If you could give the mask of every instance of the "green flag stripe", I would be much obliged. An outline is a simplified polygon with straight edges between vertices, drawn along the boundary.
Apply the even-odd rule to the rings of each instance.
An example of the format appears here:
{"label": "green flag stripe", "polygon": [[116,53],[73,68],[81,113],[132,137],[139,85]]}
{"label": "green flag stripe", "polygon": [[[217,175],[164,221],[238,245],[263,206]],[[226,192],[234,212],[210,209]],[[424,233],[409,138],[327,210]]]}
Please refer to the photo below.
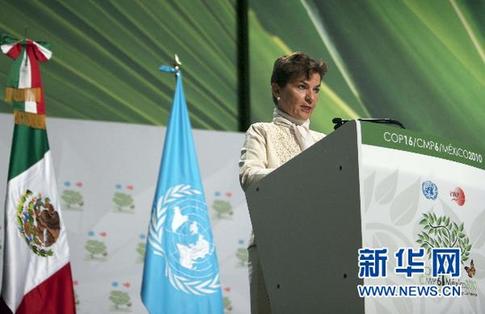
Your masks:
{"label": "green flag stripe", "polygon": [[25,171],[38,161],[42,159],[45,154],[49,149],[47,134],[46,129],[39,129],[28,127],[30,126],[15,124],[10,157],[10,162],[8,180],[10,180]]}
{"label": "green flag stripe", "polygon": [[22,62],[26,62],[25,59],[27,58],[26,51],[24,47],[22,47],[22,50],[19,56],[15,60],[11,66],[9,74],[7,78],[7,88],[8,86],[12,87],[17,88],[19,87],[20,74],[20,70],[22,63]]}
{"label": "green flag stripe", "polygon": [[362,143],[365,144],[390,148],[436,157],[449,160],[476,167],[476,168],[485,169],[485,152],[479,150],[464,144],[458,143],[441,138],[398,128],[372,123],[365,123],[361,123],[362,137]]}

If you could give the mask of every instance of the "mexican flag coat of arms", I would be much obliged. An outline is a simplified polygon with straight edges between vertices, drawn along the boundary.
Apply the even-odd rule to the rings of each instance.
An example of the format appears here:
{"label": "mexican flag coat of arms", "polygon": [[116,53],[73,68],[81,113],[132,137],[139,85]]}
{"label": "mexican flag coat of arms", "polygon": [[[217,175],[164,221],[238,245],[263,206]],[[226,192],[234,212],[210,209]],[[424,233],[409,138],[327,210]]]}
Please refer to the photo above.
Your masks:
{"label": "mexican flag coat of arms", "polygon": [[2,302],[1,312],[8,311],[15,313],[75,313],[74,297],[68,245],[65,226],[63,222],[54,173],[52,157],[49,147],[46,129],[43,93],[41,84],[39,62],[47,61],[53,54],[44,44],[30,40],[17,41],[9,37],[1,36],[1,52],[14,59],[4,94],[5,100],[13,103],[15,124],[10,159],[5,207],[5,243],[2,286]]}

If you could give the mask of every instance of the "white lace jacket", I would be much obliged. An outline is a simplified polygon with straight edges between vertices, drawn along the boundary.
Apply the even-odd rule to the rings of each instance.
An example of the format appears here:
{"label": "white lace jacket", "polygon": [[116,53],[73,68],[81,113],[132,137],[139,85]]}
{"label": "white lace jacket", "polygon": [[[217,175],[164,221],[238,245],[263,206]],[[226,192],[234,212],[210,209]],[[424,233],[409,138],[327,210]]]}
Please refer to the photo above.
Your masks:
{"label": "white lace jacket", "polygon": [[[258,181],[271,172],[301,152],[302,150],[296,139],[294,132],[290,127],[269,122],[270,123],[256,123],[251,125],[246,133],[246,138],[241,153],[239,164],[240,170],[239,175],[241,185],[244,191],[252,184]],[[315,143],[326,136],[322,133],[310,131]]]}
{"label": "white lace jacket", "polygon": [[[299,154],[302,150],[296,139],[293,129],[288,126],[276,124],[272,122],[267,123],[256,123],[251,125],[246,133],[246,138],[241,153],[239,164],[240,169],[239,176],[241,185],[244,191],[252,184],[258,181],[275,169],[279,167],[295,156]],[[326,136],[322,133],[310,131],[315,143]],[[249,243],[249,247],[254,245],[254,234],[251,232],[251,238]]]}

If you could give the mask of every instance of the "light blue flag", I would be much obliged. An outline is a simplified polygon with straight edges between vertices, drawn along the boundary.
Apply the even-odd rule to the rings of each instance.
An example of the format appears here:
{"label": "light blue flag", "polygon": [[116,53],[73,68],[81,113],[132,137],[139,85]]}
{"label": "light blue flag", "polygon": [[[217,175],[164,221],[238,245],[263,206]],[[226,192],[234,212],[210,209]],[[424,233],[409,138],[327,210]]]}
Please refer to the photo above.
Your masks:
{"label": "light blue flag", "polygon": [[176,89],[166,134],[157,187],[153,203],[147,242],[141,294],[142,300],[150,313],[173,314],[223,313],[222,293],[220,286],[218,262],[202,185],[182,83],[182,76],[179,70],[164,66],[160,71],[176,73]]}

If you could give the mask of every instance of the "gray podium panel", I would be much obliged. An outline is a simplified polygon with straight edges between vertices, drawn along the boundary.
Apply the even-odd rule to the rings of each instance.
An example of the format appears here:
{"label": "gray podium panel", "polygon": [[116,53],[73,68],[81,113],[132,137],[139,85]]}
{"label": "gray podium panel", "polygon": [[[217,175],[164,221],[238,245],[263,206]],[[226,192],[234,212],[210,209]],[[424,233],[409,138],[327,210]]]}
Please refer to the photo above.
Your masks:
{"label": "gray podium panel", "polygon": [[364,283],[358,277],[358,250],[362,245],[359,182],[357,131],[355,122],[349,122],[276,170],[258,183],[250,187],[246,194],[259,255],[272,307],[273,313],[305,314],[324,313],[364,313],[364,300],[358,296],[356,285]]}

